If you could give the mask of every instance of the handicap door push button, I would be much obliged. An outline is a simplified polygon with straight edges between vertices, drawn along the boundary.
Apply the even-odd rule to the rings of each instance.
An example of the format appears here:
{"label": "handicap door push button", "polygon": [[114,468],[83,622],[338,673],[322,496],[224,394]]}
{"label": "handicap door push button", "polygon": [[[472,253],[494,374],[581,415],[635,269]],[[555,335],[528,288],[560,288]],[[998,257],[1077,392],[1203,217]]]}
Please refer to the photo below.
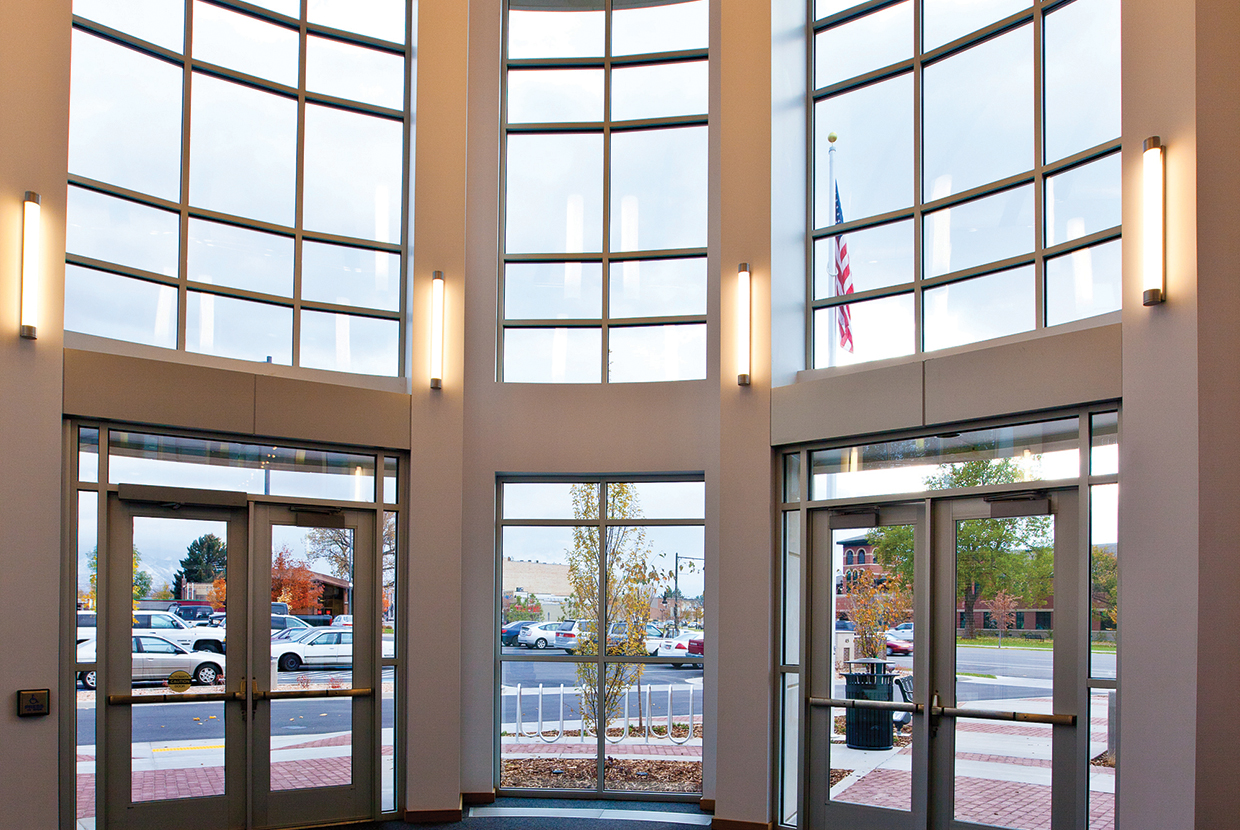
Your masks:
{"label": "handicap door push button", "polygon": [[44,716],[50,714],[50,690],[46,689],[38,690],[20,690],[17,694],[17,713],[19,717]]}

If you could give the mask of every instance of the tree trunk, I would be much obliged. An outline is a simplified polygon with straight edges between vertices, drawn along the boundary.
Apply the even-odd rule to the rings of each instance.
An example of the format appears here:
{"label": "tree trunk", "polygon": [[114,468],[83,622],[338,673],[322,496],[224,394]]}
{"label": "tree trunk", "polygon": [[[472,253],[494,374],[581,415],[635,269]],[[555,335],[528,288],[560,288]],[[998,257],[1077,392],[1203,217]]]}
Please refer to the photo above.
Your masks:
{"label": "tree trunk", "polygon": [[964,595],[964,602],[965,622],[963,638],[971,640],[976,638],[976,631],[974,611],[976,603],[980,594],[980,588],[975,583],[965,590]]}

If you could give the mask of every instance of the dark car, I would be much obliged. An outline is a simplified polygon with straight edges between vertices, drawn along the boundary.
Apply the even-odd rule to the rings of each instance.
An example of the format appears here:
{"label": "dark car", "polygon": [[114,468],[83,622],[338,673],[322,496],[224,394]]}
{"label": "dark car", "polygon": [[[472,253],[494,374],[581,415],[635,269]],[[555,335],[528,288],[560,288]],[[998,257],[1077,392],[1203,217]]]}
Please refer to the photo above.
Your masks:
{"label": "dark car", "polygon": [[523,620],[506,623],[500,627],[500,635],[501,645],[506,646],[515,646],[517,643],[517,638],[523,629],[537,622],[533,620]]}
{"label": "dark car", "polygon": [[895,655],[911,655],[913,650],[913,643],[888,635],[886,637],[886,653],[888,656]]}
{"label": "dark car", "polygon": [[704,653],[704,634],[695,638],[691,638],[688,642],[688,646],[687,651],[689,656],[703,657]]}
{"label": "dark car", "polygon": [[851,621],[837,619],[835,623],[835,631],[855,631],[855,624]]}

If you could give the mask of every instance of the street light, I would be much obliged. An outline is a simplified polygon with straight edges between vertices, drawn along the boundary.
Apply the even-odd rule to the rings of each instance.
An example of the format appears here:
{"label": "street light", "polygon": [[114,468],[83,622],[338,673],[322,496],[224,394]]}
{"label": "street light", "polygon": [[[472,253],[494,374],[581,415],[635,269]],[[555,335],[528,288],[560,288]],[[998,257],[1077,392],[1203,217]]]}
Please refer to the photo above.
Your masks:
{"label": "street light", "polygon": [[673,626],[678,635],[680,632],[679,614],[680,598],[680,594],[678,585],[679,569],[679,561],[682,559],[698,561],[704,561],[704,557],[694,557],[686,555],[682,555],[677,552],[673,554],[675,559],[674,578],[674,589],[675,603],[673,607]]}

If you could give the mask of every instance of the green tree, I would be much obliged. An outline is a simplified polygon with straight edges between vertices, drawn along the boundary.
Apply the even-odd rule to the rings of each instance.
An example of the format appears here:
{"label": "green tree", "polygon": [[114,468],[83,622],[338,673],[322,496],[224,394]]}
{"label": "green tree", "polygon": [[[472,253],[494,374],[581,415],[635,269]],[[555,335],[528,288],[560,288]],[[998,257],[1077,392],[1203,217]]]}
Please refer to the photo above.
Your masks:
{"label": "green tree", "polygon": [[[140,569],[141,555],[135,546],[132,557],[132,598],[134,602],[141,599],[151,596],[153,577],[149,572]],[[93,599],[97,596],[97,585],[98,555],[97,546],[91,550],[87,558],[88,567],[90,572],[89,580],[90,586],[89,596]]]}
{"label": "green tree", "polygon": [[[323,562],[328,573],[341,579],[353,581],[353,530],[348,528],[316,528],[309,531],[306,536],[307,552],[312,563]],[[384,591],[394,591],[395,582],[396,532],[395,513],[388,512],[384,514],[383,531],[382,566]]]}
{"label": "green tree", "polygon": [[1102,629],[1115,628],[1117,623],[1118,599],[1118,573],[1116,552],[1108,546],[1095,545],[1091,549],[1091,597],[1092,613]]}
{"label": "green tree", "polygon": [[[573,590],[567,602],[568,613],[582,623],[575,651],[584,656],[598,656],[600,638],[607,642],[606,632],[601,637],[595,628],[605,609],[609,623],[626,622],[624,634],[605,645],[608,654],[645,655],[645,633],[650,607],[659,579],[650,567],[651,549],[643,527],[610,526],[601,540],[597,523],[573,528],[573,546],[567,551],[568,579]],[[576,672],[582,696],[583,731],[604,729],[621,714],[624,699],[630,685],[641,682],[642,664],[610,664],[600,682],[597,662],[576,663]],[[608,484],[609,517],[630,519],[643,516],[635,486],[628,484]],[[595,523],[599,516],[599,485],[585,482],[571,487],[574,518]],[[603,591],[599,587],[600,569],[604,574]],[[602,711],[602,724],[597,723],[600,706]]]}
{"label": "green tree", "polygon": [[[965,613],[964,639],[976,637],[975,608],[980,599],[993,596],[1000,590],[1020,591],[1032,604],[1040,604],[1050,593],[1053,576],[1053,556],[1050,546],[1050,520],[1046,517],[965,520],[958,522],[956,536],[956,593]],[[938,473],[927,478],[925,484],[929,490],[968,488],[1019,482],[1026,479],[1026,470],[1015,458],[981,459],[942,465]],[[913,526],[895,526],[872,530],[867,536],[881,565],[910,585],[913,580]]]}
{"label": "green tree", "polygon": [[225,575],[226,571],[227,552],[226,543],[214,534],[208,533],[195,539],[187,548],[186,556],[180,560],[180,568],[174,576],[176,598],[185,599],[185,586],[189,583],[213,583],[216,578]]}
{"label": "green tree", "polygon": [[522,596],[518,595],[513,597],[512,601],[508,607],[507,617],[509,622],[527,620],[542,620],[543,607],[538,598],[532,595]]}

